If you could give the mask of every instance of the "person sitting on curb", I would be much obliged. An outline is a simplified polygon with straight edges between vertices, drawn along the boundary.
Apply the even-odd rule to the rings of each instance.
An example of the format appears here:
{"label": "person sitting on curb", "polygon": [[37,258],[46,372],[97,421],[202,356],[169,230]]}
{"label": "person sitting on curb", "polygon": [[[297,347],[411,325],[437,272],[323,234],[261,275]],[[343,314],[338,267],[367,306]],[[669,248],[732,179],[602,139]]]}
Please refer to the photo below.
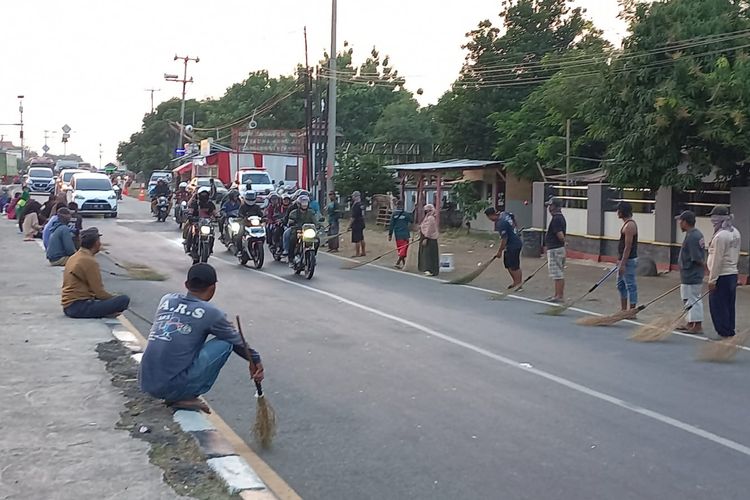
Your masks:
{"label": "person sitting on curb", "polygon": [[70,212],[66,207],[61,207],[45,227],[45,231],[50,227],[49,236],[46,253],[47,258],[52,266],[64,266],[70,257],[76,253],[76,249],[72,233],[67,225],[70,220]]}
{"label": "person sitting on curb", "polygon": [[101,249],[101,235],[96,227],[91,227],[81,232],[81,248],[66,262],[64,271],[61,302],[65,315],[72,318],[99,318],[115,316],[129,308],[130,298],[125,295],[112,295],[104,289],[101,276],[100,268],[95,256]]}
{"label": "person sitting on curb", "polygon": [[[163,399],[167,405],[177,409],[195,410],[210,413],[208,406],[198,397],[210,390],[232,351],[246,360],[243,338],[221,310],[209,303],[216,291],[217,275],[215,270],[210,264],[200,263],[190,267],[185,284],[188,294],[173,293],[165,295],[160,302],[148,338],[148,342],[140,364],[139,379],[141,389],[155,398]],[[255,371],[251,371],[251,377],[258,382],[263,381],[264,371],[259,354],[250,348]],[[215,337],[205,342],[209,334]]]}

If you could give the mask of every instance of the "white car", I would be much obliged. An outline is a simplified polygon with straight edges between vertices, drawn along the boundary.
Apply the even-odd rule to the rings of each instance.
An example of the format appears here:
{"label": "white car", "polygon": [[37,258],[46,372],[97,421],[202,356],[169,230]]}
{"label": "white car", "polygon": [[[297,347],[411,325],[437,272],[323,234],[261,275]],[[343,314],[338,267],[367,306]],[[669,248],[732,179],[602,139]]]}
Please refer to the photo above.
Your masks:
{"label": "white car", "polygon": [[113,217],[117,217],[118,204],[117,196],[107,175],[95,173],[79,173],[72,176],[68,197],[69,201],[76,202],[79,208],[79,213],[86,214],[103,215]]}
{"label": "white car", "polygon": [[61,172],[57,177],[57,183],[56,187],[55,194],[66,193],[70,188],[71,181],[74,175],[81,173],[89,173],[85,171],[77,169],[66,169]]}
{"label": "white car", "polygon": [[258,169],[242,169],[237,172],[235,179],[235,184],[239,192],[241,197],[243,197],[246,191],[246,185],[249,181],[252,185],[252,189],[258,194],[259,200],[263,200],[269,194],[274,191],[276,187],[266,170]]}

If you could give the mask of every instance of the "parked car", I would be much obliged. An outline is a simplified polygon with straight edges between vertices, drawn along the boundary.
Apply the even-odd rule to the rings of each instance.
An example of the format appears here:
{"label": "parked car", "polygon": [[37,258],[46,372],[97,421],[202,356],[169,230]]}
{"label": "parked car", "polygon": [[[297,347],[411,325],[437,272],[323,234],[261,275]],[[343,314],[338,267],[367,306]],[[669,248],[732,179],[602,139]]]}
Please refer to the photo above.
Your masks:
{"label": "parked car", "polygon": [[[198,188],[203,186],[210,187],[210,177],[194,177],[188,184],[187,190],[191,193],[195,192]],[[228,193],[228,189],[224,185],[219,179],[214,179],[216,188],[216,195],[213,199],[213,201],[221,201],[226,194]]]}
{"label": "parked car", "polygon": [[61,172],[57,177],[56,185],[55,190],[55,194],[59,194],[68,191],[70,188],[71,181],[74,175],[80,173],[88,173],[87,171],[78,169],[66,169]]}
{"label": "parked car", "polygon": [[102,215],[113,217],[117,217],[118,204],[117,196],[107,175],[96,173],[77,173],[72,177],[68,194],[68,201],[75,201],[79,207],[79,213],[83,214]]}
{"label": "parked car", "polygon": [[42,167],[30,167],[27,173],[24,177],[24,186],[29,187],[31,194],[41,193],[50,194],[55,192],[55,179],[52,168]]}

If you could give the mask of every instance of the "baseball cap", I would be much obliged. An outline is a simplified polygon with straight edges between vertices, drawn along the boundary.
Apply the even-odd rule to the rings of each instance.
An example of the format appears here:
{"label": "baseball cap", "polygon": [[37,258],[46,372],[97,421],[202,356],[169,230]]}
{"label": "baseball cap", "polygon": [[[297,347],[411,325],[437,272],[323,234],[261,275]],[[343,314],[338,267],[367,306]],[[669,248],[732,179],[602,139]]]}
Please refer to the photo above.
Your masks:
{"label": "baseball cap", "polygon": [[695,225],[696,221],[696,217],[695,213],[689,210],[685,210],[674,219],[684,221],[691,225]]}
{"label": "baseball cap", "polygon": [[188,270],[187,281],[191,287],[200,288],[208,287],[218,282],[216,271],[212,266],[205,263],[199,263],[194,265]]}
{"label": "baseball cap", "polygon": [[545,205],[548,206],[553,206],[559,208],[563,207],[562,206],[562,202],[559,198],[553,197],[547,201]]}
{"label": "baseball cap", "polygon": [[89,242],[94,241],[98,239],[103,235],[99,233],[98,228],[94,227],[89,228],[85,229],[80,232],[80,238],[82,243],[89,241]]}
{"label": "baseball cap", "polygon": [[361,193],[359,191],[355,191],[352,193],[352,197],[361,197]]}
{"label": "baseball cap", "polygon": [[728,216],[730,215],[730,211],[729,206],[725,205],[716,205],[709,214],[709,216]]}

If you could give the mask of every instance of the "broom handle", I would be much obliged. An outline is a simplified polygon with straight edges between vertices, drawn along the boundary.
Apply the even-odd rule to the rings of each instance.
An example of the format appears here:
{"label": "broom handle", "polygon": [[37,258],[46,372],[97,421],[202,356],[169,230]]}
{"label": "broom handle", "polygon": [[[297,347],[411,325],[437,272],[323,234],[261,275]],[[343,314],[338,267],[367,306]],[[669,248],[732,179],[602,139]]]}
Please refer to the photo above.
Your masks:
{"label": "broom handle", "polygon": [[[399,250],[399,246],[395,248],[368,261],[363,262],[358,264],[356,267],[360,267],[366,265],[367,265],[380,259]],[[421,238],[419,236],[409,241],[408,245],[410,245],[416,242]]]}
{"label": "broom handle", "polygon": [[540,271],[546,266],[547,266],[548,262],[546,261],[541,264],[541,266],[537,269],[524,280],[521,285],[522,286],[528,282],[530,280]]}
{"label": "broom handle", "polygon": [[689,313],[695,305],[703,300],[710,292],[711,291],[707,291],[701,295],[699,299],[692,304],[689,305],[685,307],[681,314],[672,322],[675,323],[679,321]]}
{"label": "broom handle", "polygon": [[681,286],[682,285],[678,285],[673,288],[662,294],[649,302],[638,307],[638,310],[641,311],[653,304],[669,295],[674,292],[678,290]]}
{"label": "broom handle", "polygon": [[[243,343],[243,345],[250,368],[252,372],[255,372],[256,366],[252,359],[251,353],[243,333],[242,329],[239,315],[237,315],[236,320],[238,331]],[[257,391],[258,397],[263,397],[263,392],[261,383],[257,381],[254,381]]]}

